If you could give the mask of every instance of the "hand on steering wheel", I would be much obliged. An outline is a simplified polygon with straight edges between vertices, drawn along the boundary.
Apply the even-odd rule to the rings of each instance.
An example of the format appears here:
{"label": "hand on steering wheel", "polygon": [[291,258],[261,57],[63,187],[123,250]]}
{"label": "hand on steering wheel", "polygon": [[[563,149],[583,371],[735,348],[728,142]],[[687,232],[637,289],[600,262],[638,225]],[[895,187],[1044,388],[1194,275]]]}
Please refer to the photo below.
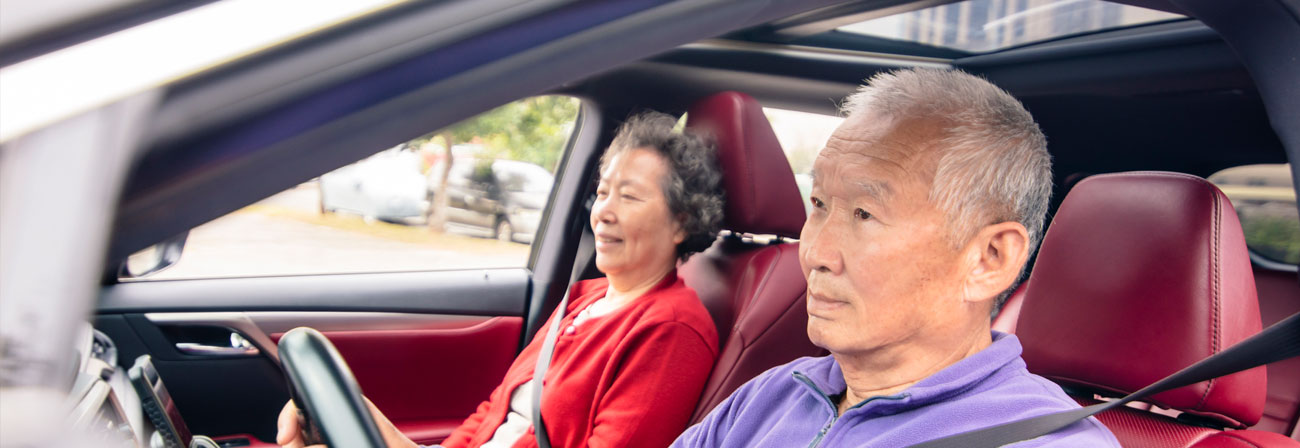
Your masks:
{"label": "hand on steering wheel", "polygon": [[[299,423],[300,415],[298,409],[293,402],[289,400],[282,410],[278,418],[278,429],[275,443],[285,448],[327,448],[322,444],[316,444],[308,445],[303,436],[302,429]],[[366,399],[366,403],[380,430],[386,443],[389,448],[420,448],[421,446],[408,438],[397,429],[378,409],[373,403]]]}
{"label": "hand on steering wheel", "polygon": [[[277,442],[288,447],[300,447],[309,443],[322,443],[335,447],[380,448],[390,446],[416,446],[413,442],[401,435],[377,409],[361,396],[360,389],[346,364],[328,339],[316,330],[308,328],[296,328],[285,334],[279,342],[280,361],[289,383],[292,402],[286,405],[280,416]],[[303,432],[319,436],[319,440],[306,440],[314,437],[303,438]],[[381,431],[377,421],[382,421],[385,431]]]}

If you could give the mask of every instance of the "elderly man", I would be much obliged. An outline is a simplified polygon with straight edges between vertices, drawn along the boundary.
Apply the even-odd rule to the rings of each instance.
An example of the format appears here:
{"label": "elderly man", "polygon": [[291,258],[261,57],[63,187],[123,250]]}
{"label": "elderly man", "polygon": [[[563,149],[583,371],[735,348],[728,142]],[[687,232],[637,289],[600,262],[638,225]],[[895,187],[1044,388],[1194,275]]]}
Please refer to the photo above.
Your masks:
{"label": "elderly man", "polygon": [[[984,427],[1078,407],[1057,385],[1026,371],[1017,337],[990,331],[990,314],[1014,287],[1041,235],[1051,188],[1050,160],[1045,138],[1027,111],[1012,96],[982,79],[958,71],[904,70],[875,76],[845,103],[848,115],[816,159],[813,171],[812,211],[802,231],[799,255],[808,286],[808,335],[813,343],[830,351],[830,357],[801,359],[768,371],[747,383],[677,440],[673,446],[746,447],[843,446],[902,447]],[[1060,431],[1015,446],[1120,446],[1111,432],[1091,418]]]}

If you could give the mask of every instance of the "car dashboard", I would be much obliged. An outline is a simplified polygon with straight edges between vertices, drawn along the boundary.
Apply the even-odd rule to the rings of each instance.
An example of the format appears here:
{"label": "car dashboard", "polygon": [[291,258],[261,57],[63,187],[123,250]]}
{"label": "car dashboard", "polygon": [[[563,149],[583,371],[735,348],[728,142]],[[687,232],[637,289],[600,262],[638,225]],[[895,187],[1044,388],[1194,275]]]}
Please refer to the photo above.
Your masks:
{"label": "car dashboard", "polygon": [[76,353],[77,367],[69,395],[71,427],[76,429],[80,440],[107,448],[130,447],[173,448],[215,448],[220,446],[207,437],[190,435],[166,389],[147,355],[136,360],[132,368],[124,369],[118,365],[118,352],[114,343],[108,336],[86,324],[79,335]]}

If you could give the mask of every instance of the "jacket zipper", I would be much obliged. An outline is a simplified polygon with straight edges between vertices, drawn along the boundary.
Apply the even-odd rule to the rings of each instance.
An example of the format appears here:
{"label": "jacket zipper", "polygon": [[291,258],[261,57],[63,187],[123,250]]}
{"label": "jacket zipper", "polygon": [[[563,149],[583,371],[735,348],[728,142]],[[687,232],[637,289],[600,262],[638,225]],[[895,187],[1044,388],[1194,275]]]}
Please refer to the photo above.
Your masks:
{"label": "jacket zipper", "polygon": [[[823,426],[817,435],[810,444],[808,448],[817,448],[831,428],[836,423],[840,417],[837,406],[833,403],[827,395],[823,392],[804,375],[795,371],[794,377],[802,382],[816,392],[819,397],[830,407],[832,416],[829,422]],[[872,401],[879,399],[900,400],[905,398],[911,394],[904,393],[896,395],[872,397],[854,405],[847,409],[846,412],[860,407]]]}
{"label": "jacket zipper", "polygon": [[824,393],[803,374],[796,372],[794,374],[795,378],[802,382],[813,390],[831,410],[831,418],[820,430],[816,436],[808,446],[810,448],[816,448],[820,443],[829,429],[839,418],[838,409]]}

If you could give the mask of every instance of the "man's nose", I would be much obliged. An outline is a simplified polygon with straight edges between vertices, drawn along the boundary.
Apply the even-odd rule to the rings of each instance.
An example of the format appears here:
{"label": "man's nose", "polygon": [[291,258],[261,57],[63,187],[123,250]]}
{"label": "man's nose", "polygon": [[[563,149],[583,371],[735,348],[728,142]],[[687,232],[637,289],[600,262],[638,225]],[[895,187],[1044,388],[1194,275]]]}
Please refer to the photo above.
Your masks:
{"label": "man's nose", "polygon": [[808,221],[801,243],[803,263],[809,269],[834,274],[839,274],[843,271],[842,246],[845,242],[837,233],[833,224],[824,222],[817,224]]}

